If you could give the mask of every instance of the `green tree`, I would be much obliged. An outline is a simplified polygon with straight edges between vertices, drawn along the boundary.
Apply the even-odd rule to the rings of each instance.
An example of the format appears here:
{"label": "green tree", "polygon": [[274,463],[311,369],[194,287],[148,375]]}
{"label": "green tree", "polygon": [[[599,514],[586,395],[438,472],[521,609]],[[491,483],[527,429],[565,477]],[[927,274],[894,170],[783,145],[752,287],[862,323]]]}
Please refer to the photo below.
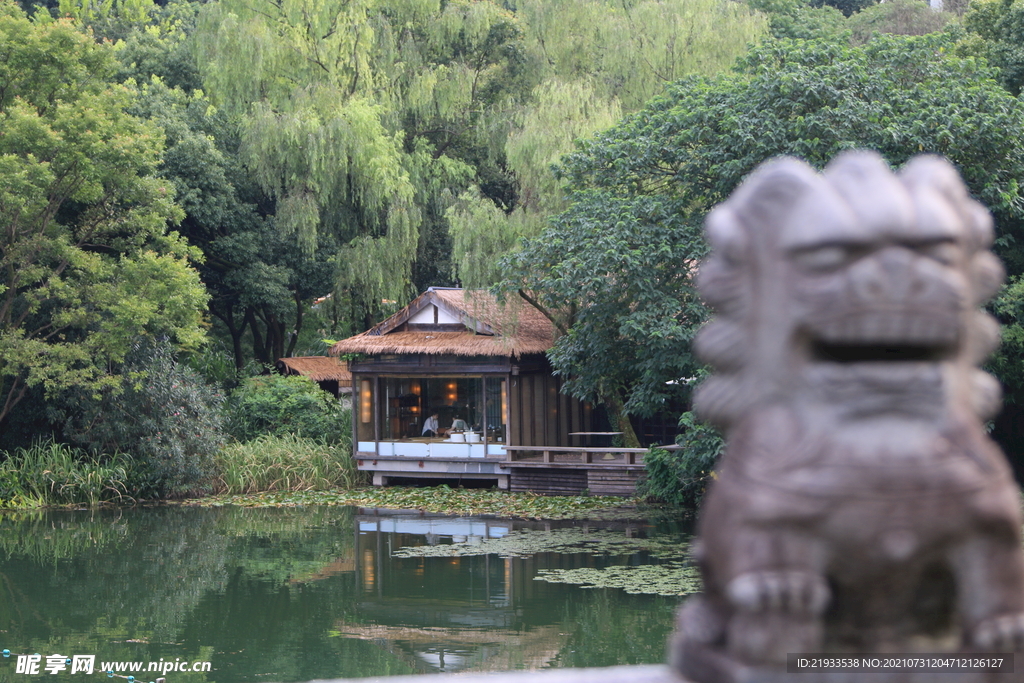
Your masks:
{"label": "green tree", "polygon": [[156,175],[164,138],[158,128],[127,113],[133,97],[127,88],[109,84],[116,66],[111,46],[88,39],[67,21],[31,22],[14,3],[0,1],[0,206],[0,420],[4,420],[30,387],[42,387],[51,396],[71,386],[96,391],[119,382],[110,369],[122,360],[135,339],[146,334],[170,336],[180,347],[195,348],[205,339],[199,320],[207,295],[188,259],[199,256],[176,233],[167,233],[167,224],[182,217],[173,201],[174,187]]}
{"label": "green tree", "polygon": [[[168,87],[181,89],[190,95],[202,86],[192,42],[200,4],[189,0],[169,0],[159,5],[151,4],[145,19],[134,21],[123,37],[114,42],[115,52],[121,65],[116,78],[121,82],[132,79],[141,84],[147,83],[155,76]],[[80,22],[99,37],[103,34],[87,22]]]}
{"label": "green tree", "polygon": [[324,440],[328,443],[345,443],[351,430],[351,415],[339,402],[308,378],[295,376],[282,376],[275,373],[265,376],[248,378],[233,394],[228,404],[227,421],[230,432],[238,441],[245,442],[266,434],[280,436],[295,435]]}
{"label": "green tree", "polygon": [[1024,175],[1024,106],[994,81],[995,71],[979,61],[952,56],[949,36],[880,36],[858,48],[828,40],[775,42],[752,50],[738,73],[713,79],[691,78],[676,83],[644,109],[585,143],[562,163],[572,205],[539,238],[529,241],[510,264],[512,276],[502,285],[505,292],[523,291],[557,319],[565,333],[549,354],[556,369],[570,379],[567,387],[577,397],[602,399],[630,414],[653,410],[671,381],[698,375],[685,343],[704,316],[693,294],[690,276],[704,248],[698,229],[708,209],[728,196],[742,178],[764,160],[780,154],[797,155],[820,168],[842,149],[864,147],[877,149],[895,166],[922,152],[942,153],[956,164],[974,195],[995,213],[1000,249],[1012,273],[1024,272],[1020,235],[1023,201],[1017,179]]}
{"label": "green tree", "polygon": [[838,38],[845,28],[845,16],[837,9],[827,5],[815,7],[802,0],[748,0],[748,4],[754,9],[763,12],[768,16],[770,33],[774,38],[807,39],[830,37]]}
{"label": "green tree", "polygon": [[114,51],[120,64],[115,77],[136,93],[130,113],[156,123],[165,134],[166,146],[158,172],[175,186],[177,201],[186,214],[180,225],[181,234],[205,254],[198,271],[211,296],[208,310],[215,322],[210,331],[232,350],[236,374],[252,360],[264,365],[291,353],[303,328],[305,314],[312,299],[330,291],[334,284],[336,242],[330,234],[308,255],[298,248],[295,241],[274,228],[274,201],[261,191],[240,159],[238,133],[226,111],[215,107],[202,91],[192,38],[200,5],[186,0],[174,0],[160,7],[147,0],[92,6],[66,0],[62,10],[99,38],[115,39]]}
{"label": "green tree", "polygon": [[525,0],[516,3],[516,14],[524,34],[524,48],[534,85],[530,95],[512,111],[502,149],[517,192],[513,202],[496,203],[487,194],[470,190],[447,212],[452,231],[456,274],[466,287],[490,286],[500,278],[497,265],[501,256],[517,248],[522,237],[537,236],[550,216],[565,208],[563,183],[552,173],[552,166],[580,140],[609,127],[623,114],[637,110],[668,83],[690,74],[710,75],[726,70],[766,29],[765,17],[742,4],[717,0],[642,0],[626,3],[601,0]]}
{"label": "green tree", "polygon": [[810,4],[815,7],[830,6],[840,10],[844,15],[848,17],[873,5],[881,0],[812,0]]}
{"label": "green tree", "polygon": [[72,18],[79,26],[88,26],[95,34],[113,41],[124,37],[134,30],[136,26],[146,23],[157,8],[151,0],[57,0],[55,9],[52,13],[63,18]]}
{"label": "green tree", "polygon": [[175,186],[178,203],[186,212],[179,229],[189,242],[202,250],[205,258],[198,268],[211,297],[208,311],[215,321],[210,331],[231,349],[238,372],[251,361],[268,365],[283,355],[291,355],[302,332],[311,301],[334,288],[338,242],[334,233],[320,235],[315,250],[301,250],[294,237],[277,228],[275,201],[262,191],[243,162],[238,128],[226,109],[214,107],[202,90],[194,46],[194,32],[200,5],[186,0],[174,0],[160,7],[147,0],[107,3],[97,6],[65,0],[63,11],[99,38],[116,39],[114,47],[120,66],[115,77],[128,85],[137,95],[131,113],[157,123],[166,136],[166,149],[158,171]]}
{"label": "green tree", "polygon": [[1019,94],[1024,84],[1024,6],[1011,0],[974,0],[964,17],[964,26],[969,33],[957,47],[958,53],[965,56],[982,56],[1000,69],[999,80],[1012,94]]}
{"label": "green tree", "polygon": [[68,393],[60,403],[64,406],[65,435],[98,455],[125,452],[130,454],[143,472],[132,495],[153,496],[181,495],[209,488],[214,471],[214,456],[226,440],[220,411],[223,397],[216,389],[206,384],[198,374],[178,360],[176,350],[165,340],[137,340],[122,365],[121,385],[97,398],[84,391]]}
{"label": "green tree", "polygon": [[307,309],[313,299],[330,291],[334,284],[338,243],[333,235],[322,236],[313,250],[304,252],[294,240],[276,228],[272,203],[251,181],[239,157],[237,136],[225,113],[214,108],[202,92],[167,87],[158,77],[136,86],[138,95],[133,112],[160,125],[168,140],[160,172],[174,184],[180,204],[186,213],[180,230],[205,256],[199,272],[211,295],[209,310],[219,323],[216,329],[227,333],[237,369],[244,367],[249,357],[265,365],[293,352]]}
{"label": "green tree", "polygon": [[854,41],[862,43],[867,41],[873,33],[889,33],[903,35],[923,35],[939,31],[949,22],[953,15],[949,13],[932,10],[929,5],[921,0],[893,0],[868,7],[850,17],[848,24],[852,31]]}

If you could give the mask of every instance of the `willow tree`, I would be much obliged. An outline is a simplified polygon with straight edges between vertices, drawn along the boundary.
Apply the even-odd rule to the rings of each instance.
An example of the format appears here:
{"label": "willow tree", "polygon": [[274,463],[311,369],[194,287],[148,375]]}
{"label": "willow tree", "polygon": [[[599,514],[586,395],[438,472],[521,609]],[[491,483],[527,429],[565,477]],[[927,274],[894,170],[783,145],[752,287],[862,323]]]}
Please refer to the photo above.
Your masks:
{"label": "willow tree", "polygon": [[552,173],[552,166],[573,149],[574,142],[610,127],[623,115],[637,110],[668,83],[688,75],[713,75],[725,70],[768,29],[766,19],[743,4],[724,0],[638,0],[630,3],[606,0],[525,0],[517,3],[517,16],[523,28],[526,53],[537,82],[530,96],[512,115],[504,149],[509,170],[515,180],[517,193],[514,204],[496,207],[486,193],[469,191],[449,211],[456,253],[458,277],[468,286],[487,286],[498,280],[498,258],[516,248],[521,238],[537,235],[549,217],[565,208],[561,181]]}
{"label": "willow tree", "polygon": [[494,3],[463,0],[442,3],[438,0],[222,0],[204,7],[197,34],[198,58],[207,92],[213,101],[237,118],[244,160],[263,190],[276,201],[276,225],[311,252],[321,235],[331,233],[341,242],[339,286],[360,292],[367,302],[407,298],[412,292],[412,271],[424,221],[440,220],[445,197],[460,193],[475,176],[474,161],[488,156],[479,123],[516,83],[516,51],[506,48],[520,36],[513,17]]}

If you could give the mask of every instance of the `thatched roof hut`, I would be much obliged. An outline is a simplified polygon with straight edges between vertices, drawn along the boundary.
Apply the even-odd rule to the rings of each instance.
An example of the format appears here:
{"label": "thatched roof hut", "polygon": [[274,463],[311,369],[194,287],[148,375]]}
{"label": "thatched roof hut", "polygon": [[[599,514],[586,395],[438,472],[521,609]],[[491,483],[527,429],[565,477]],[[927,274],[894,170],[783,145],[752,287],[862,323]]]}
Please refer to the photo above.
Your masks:
{"label": "thatched roof hut", "polygon": [[[554,374],[546,354],[555,341],[554,324],[536,308],[518,299],[505,305],[486,292],[433,287],[392,316],[367,331],[334,344],[331,355],[348,355],[353,377],[353,452],[360,471],[372,472],[375,485],[408,480],[496,481],[499,487],[555,493],[577,493],[586,488],[631,492],[643,465],[623,464],[610,480],[606,466],[587,461],[574,468],[557,464],[548,456],[561,449],[582,449],[588,436],[606,432],[604,416],[591,406],[561,392],[562,378]],[[525,464],[510,453],[546,453],[540,461]],[[587,474],[593,468],[600,476]]]}
{"label": "thatched roof hut", "polygon": [[307,377],[316,382],[325,390],[335,395],[351,394],[352,388],[352,375],[347,362],[328,356],[308,356],[304,357],[296,357],[280,358],[277,362],[277,370],[285,375],[299,375]]}

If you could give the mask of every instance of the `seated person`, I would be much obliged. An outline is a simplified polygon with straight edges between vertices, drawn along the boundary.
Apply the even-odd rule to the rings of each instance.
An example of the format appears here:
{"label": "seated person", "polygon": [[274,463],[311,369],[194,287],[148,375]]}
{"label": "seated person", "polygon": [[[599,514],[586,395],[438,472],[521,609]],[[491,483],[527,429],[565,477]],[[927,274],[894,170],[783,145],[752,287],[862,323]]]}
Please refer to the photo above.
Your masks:
{"label": "seated person", "polygon": [[463,419],[459,418],[455,418],[450,429],[452,431],[468,431],[468,425]]}
{"label": "seated person", "polygon": [[423,436],[434,437],[443,434],[443,430],[439,428],[438,420],[439,414],[435,410],[432,415],[425,420],[421,435]]}

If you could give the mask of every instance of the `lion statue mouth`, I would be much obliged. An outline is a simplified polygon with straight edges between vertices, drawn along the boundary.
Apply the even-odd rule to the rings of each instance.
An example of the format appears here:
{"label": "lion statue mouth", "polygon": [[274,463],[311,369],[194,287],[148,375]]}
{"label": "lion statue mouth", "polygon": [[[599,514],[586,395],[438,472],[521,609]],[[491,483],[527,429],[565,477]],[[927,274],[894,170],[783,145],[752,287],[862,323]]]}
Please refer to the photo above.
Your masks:
{"label": "lion statue mouth", "polygon": [[848,314],[821,321],[808,329],[810,361],[840,364],[874,362],[896,363],[901,362],[941,362],[955,357],[960,336],[957,317],[945,311],[866,311]]}

